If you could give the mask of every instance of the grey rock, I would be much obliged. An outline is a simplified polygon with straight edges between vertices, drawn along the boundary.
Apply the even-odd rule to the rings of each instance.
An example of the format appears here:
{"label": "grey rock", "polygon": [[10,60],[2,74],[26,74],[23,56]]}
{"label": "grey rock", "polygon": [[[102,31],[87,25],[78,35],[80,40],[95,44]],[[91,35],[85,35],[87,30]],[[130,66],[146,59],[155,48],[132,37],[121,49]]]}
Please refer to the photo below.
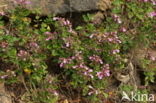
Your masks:
{"label": "grey rock", "polygon": [[31,10],[37,10],[41,12],[43,14],[60,14],[68,12],[80,12],[94,10],[101,10],[103,11],[111,7],[111,0],[0,0],[0,10],[5,4],[5,8],[2,9],[9,10],[15,8],[16,6],[20,4],[21,5]]}

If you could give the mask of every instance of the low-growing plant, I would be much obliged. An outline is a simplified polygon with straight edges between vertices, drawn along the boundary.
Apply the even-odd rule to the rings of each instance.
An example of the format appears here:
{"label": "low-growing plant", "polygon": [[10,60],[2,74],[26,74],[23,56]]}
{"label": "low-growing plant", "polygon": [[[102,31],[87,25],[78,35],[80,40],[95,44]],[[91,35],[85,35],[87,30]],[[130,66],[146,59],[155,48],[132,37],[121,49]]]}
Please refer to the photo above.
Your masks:
{"label": "low-growing plant", "polygon": [[[155,21],[156,13],[154,10],[154,2],[150,1],[132,0],[134,1],[124,0],[115,0],[112,5],[113,5],[111,12],[108,12],[107,17],[103,20],[101,24],[97,24],[92,22],[92,15],[88,14],[83,16],[85,24],[79,25],[75,28],[73,28],[72,22],[67,19],[62,17],[50,16],[43,18],[37,15],[33,18],[31,18],[32,12],[24,8],[18,7],[6,15],[10,20],[6,23],[3,19],[4,16],[0,18],[0,60],[1,62],[11,66],[9,66],[0,71],[0,78],[6,82],[11,83],[20,82],[20,76],[23,76],[25,84],[30,84],[29,89],[32,85],[35,94],[31,101],[38,103],[40,102],[45,103],[55,103],[59,99],[58,96],[57,90],[59,90],[59,80],[54,83],[50,84],[47,82],[52,80],[52,76],[46,83],[46,76],[49,75],[48,68],[52,71],[56,69],[60,70],[58,75],[58,79],[65,77],[65,80],[63,81],[64,85],[68,85],[72,88],[75,89],[81,93],[81,96],[88,97],[89,101],[95,102],[102,103],[105,98],[107,98],[108,94],[104,92],[111,83],[109,83],[109,79],[112,78],[116,69],[124,69],[127,62],[124,60],[129,58],[125,55],[127,55],[131,49],[141,46],[145,46],[147,47],[153,42],[155,42]],[[145,73],[146,77],[146,85],[149,81],[153,82],[155,73],[152,72],[152,77],[150,72]],[[50,63],[54,63],[56,65],[60,65],[57,67],[48,67],[51,66],[47,64],[47,60],[50,60]],[[29,90],[30,94],[34,92]]]}

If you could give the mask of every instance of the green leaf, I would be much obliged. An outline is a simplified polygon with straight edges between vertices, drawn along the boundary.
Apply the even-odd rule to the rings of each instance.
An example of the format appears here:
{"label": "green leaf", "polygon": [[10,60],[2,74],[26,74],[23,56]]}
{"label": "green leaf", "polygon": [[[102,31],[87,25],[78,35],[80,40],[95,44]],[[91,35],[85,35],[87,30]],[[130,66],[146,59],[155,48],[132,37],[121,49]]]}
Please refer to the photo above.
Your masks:
{"label": "green leaf", "polygon": [[82,26],[78,26],[77,28],[76,26],[76,30],[82,30],[84,28]]}
{"label": "green leaf", "polygon": [[16,49],[15,48],[11,48],[8,52],[7,54],[10,58],[11,57],[15,58],[17,53]]}

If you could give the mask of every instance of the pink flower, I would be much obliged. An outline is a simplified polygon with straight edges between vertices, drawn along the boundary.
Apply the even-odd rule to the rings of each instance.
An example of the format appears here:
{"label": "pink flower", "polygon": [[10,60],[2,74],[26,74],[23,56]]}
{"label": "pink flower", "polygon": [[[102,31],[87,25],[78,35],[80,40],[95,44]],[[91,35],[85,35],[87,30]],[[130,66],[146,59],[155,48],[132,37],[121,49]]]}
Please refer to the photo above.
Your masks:
{"label": "pink flower", "polygon": [[156,12],[154,11],[155,12],[151,12],[147,15],[152,18],[156,16]]}
{"label": "pink flower", "polygon": [[70,21],[68,20],[64,20],[63,23],[65,25],[70,25]]}
{"label": "pink flower", "polygon": [[70,29],[67,31],[73,34],[77,34],[76,31],[73,30],[71,26]]}
{"label": "pink flower", "polygon": [[48,31],[44,33],[47,37],[45,40],[48,41],[53,39],[53,34],[56,34],[56,32],[52,33]]}
{"label": "pink flower", "polygon": [[144,2],[148,2],[150,0],[141,0]]}
{"label": "pink flower", "polygon": [[53,17],[54,22],[55,21],[59,21],[62,26],[69,26],[70,27],[71,26],[71,22],[70,21],[65,19],[66,18],[57,17]]}
{"label": "pink flower", "polygon": [[121,24],[122,22],[120,18],[119,18],[116,20],[118,24]]}
{"label": "pink flower", "polygon": [[52,36],[50,36],[45,39],[47,41],[48,41],[52,39]]}
{"label": "pink flower", "polygon": [[122,43],[121,40],[117,40],[118,43]]}
{"label": "pink flower", "polygon": [[99,79],[102,79],[104,77],[103,72],[97,72],[97,75]]}
{"label": "pink flower", "polygon": [[16,55],[19,57],[23,59],[24,60],[26,60],[27,55],[28,57],[28,52],[24,50],[20,50],[18,54]]}
{"label": "pink flower", "polygon": [[81,63],[81,64],[73,66],[71,67],[74,69],[80,70],[80,74],[81,73],[86,76],[91,78],[95,78],[94,77],[92,74],[93,70],[86,66],[85,64]]}
{"label": "pink flower", "polygon": [[[120,41],[116,31],[112,32],[108,32],[104,33],[101,37],[97,37],[97,38],[99,42],[104,42],[102,41],[112,43],[118,44],[116,43],[121,43],[121,39]],[[95,36],[96,36],[96,35],[95,34]]]}
{"label": "pink flower", "polygon": [[32,41],[29,45],[30,47],[35,48],[39,48],[39,45],[37,43],[33,42]]}
{"label": "pink flower", "polygon": [[4,12],[0,11],[0,16],[4,16],[6,14]]}
{"label": "pink flower", "polygon": [[114,21],[115,21],[119,24],[123,23],[122,22],[119,16],[115,14],[113,14],[113,17]]}
{"label": "pink flower", "polygon": [[155,61],[156,59],[156,58],[152,56],[151,55],[150,60]]}
{"label": "pink flower", "polygon": [[53,90],[49,88],[47,90],[51,93],[56,96],[60,95],[59,94],[56,90]]}
{"label": "pink flower", "polygon": [[53,34],[52,33],[48,31],[43,34],[49,35]]}
{"label": "pink flower", "polygon": [[108,69],[106,69],[102,72],[104,72],[106,77],[110,76],[110,70]]}
{"label": "pink flower", "polygon": [[57,96],[60,94],[56,91],[53,91],[53,93],[56,97]]}
{"label": "pink flower", "polygon": [[94,56],[90,56],[89,58],[91,61],[95,61],[97,63],[103,64],[103,63],[102,59],[98,56],[96,55],[92,55]]}
{"label": "pink flower", "polygon": [[65,47],[70,47],[70,43],[68,42],[64,44],[67,46]]}
{"label": "pink flower", "polygon": [[97,74],[96,74],[99,79],[103,79],[103,77],[107,77],[110,76],[110,70],[106,69],[102,70],[101,72],[97,72]]}
{"label": "pink flower", "polygon": [[4,75],[0,76],[1,79],[4,79],[8,77],[8,75]]}
{"label": "pink flower", "polygon": [[103,69],[109,69],[109,67],[110,69],[109,64],[105,64],[102,68]]}
{"label": "pink flower", "polygon": [[26,51],[22,50],[20,50],[18,54],[19,58],[20,57],[24,56],[28,54]]}
{"label": "pink flower", "polygon": [[60,67],[62,67],[66,64],[68,63],[68,59],[62,58],[62,62],[60,63]]}
{"label": "pink flower", "polygon": [[8,45],[8,43],[6,42],[2,42],[0,45],[2,48],[6,48]]}
{"label": "pink flower", "polygon": [[80,69],[83,69],[88,70],[89,68],[82,63],[81,64],[73,66],[73,69],[78,69],[76,68]]}
{"label": "pink flower", "polygon": [[153,3],[151,4],[156,5],[156,1],[152,0],[150,1]]}
{"label": "pink flower", "polygon": [[85,70],[83,74],[91,78],[95,78],[94,77],[91,73],[94,71],[91,69],[87,69],[89,70]]}
{"label": "pink flower", "polygon": [[155,61],[156,59],[155,55],[154,57],[151,53],[148,53],[147,56],[148,59],[152,61]]}
{"label": "pink flower", "polygon": [[110,76],[109,64],[107,64],[103,66],[102,71],[98,72],[97,72],[96,76],[100,79],[104,79],[102,78]]}
{"label": "pink flower", "polygon": [[119,18],[119,16],[115,14],[113,16],[114,19]]}
{"label": "pink flower", "polygon": [[60,58],[61,64],[60,62],[60,67],[66,66],[65,65],[70,63],[72,60],[71,58]]}
{"label": "pink flower", "polygon": [[62,19],[58,17],[53,17],[53,19],[54,21]]}
{"label": "pink flower", "polygon": [[139,0],[139,2],[148,2],[150,0]]}
{"label": "pink flower", "polygon": [[120,28],[121,33],[122,32],[126,32],[127,31],[125,27],[121,27],[123,28]]}
{"label": "pink flower", "polygon": [[113,41],[113,38],[108,38],[108,41],[111,42]]}
{"label": "pink flower", "polygon": [[120,50],[118,49],[116,49],[111,52],[114,54],[116,54],[120,52]]}

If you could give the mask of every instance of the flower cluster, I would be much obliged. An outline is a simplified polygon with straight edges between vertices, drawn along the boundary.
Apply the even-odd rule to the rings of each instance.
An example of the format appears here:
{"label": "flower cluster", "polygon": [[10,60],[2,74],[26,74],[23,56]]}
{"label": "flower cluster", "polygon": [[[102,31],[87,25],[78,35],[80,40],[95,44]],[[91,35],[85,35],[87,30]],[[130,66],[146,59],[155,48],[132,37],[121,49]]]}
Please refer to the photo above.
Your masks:
{"label": "flower cluster", "polygon": [[73,66],[71,67],[74,69],[78,69],[82,74],[91,78],[95,77],[91,74],[91,73],[94,71],[84,64],[82,62],[81,64]]}
{"label": "flower cluster", "polygon": [[90,38],[96,37],[99,42],[107,42],[116,44],[121,43],[121,41],[118,36],[117,33],[118,32],[107,32],[99,36],[99,34],[94,34],[90,35]]}
{"label": "flower cluster", "polygon": [[81,52],[77,52],[79,53],[76,53],[76,55],[71,57],[65,58],[61,58],[59,59],[60,63],[60,67],[64,67],[65,65],[69,64],[74,60],[81,61],[82,60],[82,56],[81,55],[80,56]]}
{"label": "flower cluster", "polygon": [[28,56],[28,52],[24,50],[20,50],[18,54],[16,55],[19,57],[24,60],[26,60],[26,59]]}
{"label": "flower cluster", "polygon": [[98,72],[96,73],[98,74],[96,74],[99,79],[104,79],[102,78],[106,77],[110,76],[110,72],[109,67],[110,69],[109,64],[105,64],[102,68],[102,71]]}
{"label": "flower cluster", "polygon": [[55,21],[59,21],[60,22],[62,26],[72,26],[69,20],[67,20],[64,18],[58,17],[54,17],[53,20]]}
{"label": "flower cluster", "polygon": [[58,17],[54,17],[53,20],[55,21],[59,21],[61,25],[61,26],[65,26],[69,28],[68,32],[75,34],[77,33],[72,29],[72,25],[70,21],[64,18]]}
{"label": "flower cluster", "polygon": [[105,40],[111,43],[121,43],[121,41],[117,35],[117,32],[108,32],[110,33],[105,33],[104,38],[105,36]]}
{"label": "flower cluster", "polygon": [[52,33],[48,31],[44,33],[46,35],[46,39],[44,40],[48,41],[54,39],[54,35],[58,34],[55,32]]}
{"label": "flower cluster", "polygon": [[90,56],[89,59],[94,62],[98,63],[103,64],[103,63],[102,59],[98,56],[96,55],[92,55],[94,56]]}
{"label": "flower cluster", "polygon": [[33,42],[29,43],[29,45],[31,48],[38,49],[39,47],[39,46],[36,42]]}
{"label": "flower cluster", "polygon": [[0,75],[1,80],[2,79],[5,79],[11,77],[15,77],[16,75],[14,71],[8,70],[7,70],[5,74]]}
{"label": "flower cluster", "polygon": [[60,58],[61,64],[60,62],[60,67],[64,67],[66,64],[70,64],[73,59],[71,58]]}
{"label": "flower cluster", "polygon": [[93,71],[93,70],[83,63],[83,59],[81,55],[80,56],[81,52],[78,52],[76,55],[68,58],[60,58],[61,64],[60,62],[60,67],[64,67],[68,65],[69,63],[70,65],[73,61],[77,61],[77,64],[76,64],[70,67],[76,70],[81,74],[86,76],[90,78],[93,78],[94,77],[92,73]]}
{"label": "flower cluster", "polygon": [[151,0],[151,3],[154,5],[156,5],[156,1],[155,0]]}
{"label": "flower cluster", "polygon": [[148,13],[148,17],[152,17],[150,18],[156,17],[156,11]]}
{"label": "flower cluster", "polygon": [[113,20],[119,24],[123,23],[122,22],[121,19],[118,15],[114,14],[113,15]]}

